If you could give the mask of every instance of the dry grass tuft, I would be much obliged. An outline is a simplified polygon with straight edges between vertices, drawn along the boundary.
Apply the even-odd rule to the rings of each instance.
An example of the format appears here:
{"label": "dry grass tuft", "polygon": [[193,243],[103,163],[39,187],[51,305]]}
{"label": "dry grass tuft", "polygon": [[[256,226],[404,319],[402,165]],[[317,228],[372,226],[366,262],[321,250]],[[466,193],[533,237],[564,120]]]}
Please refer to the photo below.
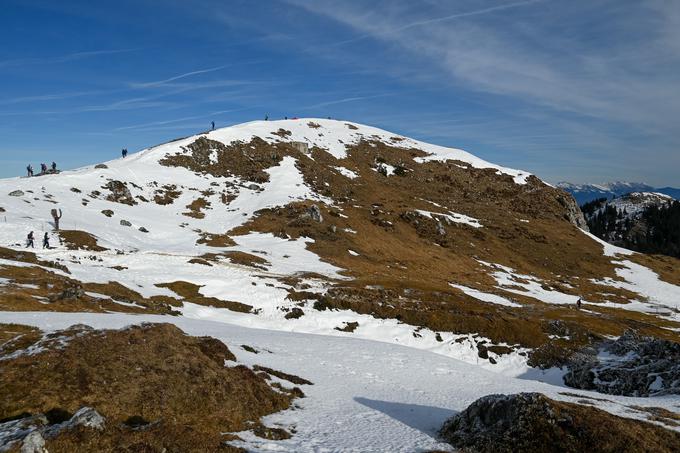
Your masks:
{"label": "dry grass tuft", "polygon": [[252,306],[237,302],[231,301],[226,301],[212,297],[207,297],[200,294],[200,290],[201,286],[191,283],[183,281],[175,281],[175,282],[155,284],[156,287],[168,288],[183,298],[188,302],[200,305],[210,306],[218,308],[225,308],[233,311],[247,313],[251,312]]}
{"label": "dry grass tuft", "polygon": [[0,361],[0,419],[29,414],[45,413],[49,411],[72,414],[83,406],[91,406],[106,418],[105,429],[101,432],[89,429],[80,429],[62,434],[46,444],[49,451],[232,451],[221,444],[231,438],[221,434],[248,429],[263,416],[286,409],[293,399],[291,395],[274,390],[260,377],[244,366],[224,366],[235,358],[225,345],[212,338],[196,338],[187,336],[175,326],[167,324],[132,326],[122,330],[98,331],[77,326],[48,335],[40,344],[46,350],[33,355],[20,355],[12,359]]}
{"label": "dry grass tuft", "polygon": [[87,232],[79,230],[59,230],[59,235],[69,250],[84,250],[98,252],[107,251],[107,249],[98,245],[97,238],[93,235]]}

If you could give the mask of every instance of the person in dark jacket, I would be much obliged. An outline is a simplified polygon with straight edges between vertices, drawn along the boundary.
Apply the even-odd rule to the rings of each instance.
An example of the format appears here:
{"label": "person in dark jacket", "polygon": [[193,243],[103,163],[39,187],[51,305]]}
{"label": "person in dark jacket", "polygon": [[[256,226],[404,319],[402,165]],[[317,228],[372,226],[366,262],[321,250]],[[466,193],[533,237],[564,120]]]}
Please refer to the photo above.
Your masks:
{"label": "person in dark jacket", "polygon": [[29,164],[26,168],[27,170],[27,176],[29,177],[33,176],[33,170],[32,165]]}
{"label": "person in dark jacket", "polygon": [[213,130],[214,132],[215,128],[215,123],[213,120],[211,123],[211,130]]}
{"label": "person in dark jacket", "polygon": [[125,158],[127,156],[128,152],[129,151],[125,148],[123,148],[122,151],[122,157]]}
{"label": "person in dark jacket", "polygon": [[48,248],[46,249],[50,249],[49,240],[49,234],[46,232],[45,232],[43,240],[43,249]]}
{"label": "person in dark jacket", "polygon": [[582,300],[583,299],[579,298],[576,303],[577,309],[579,309],[580,311],[582,303]]}
{"label": "person in dark jacket", "polygon": [[57,168],[57,166],[56,162],[53,161],[51,165],[51,168],[53,172],[56,172]]}
{"label": "person in dark jacket", "polygon": [[34,248],[34,234],[32,230],[28,235],[27,238],[27,243],[26,248],[30,247],[33,248]]}
{"label": "person in dark jacket", "polygon": [[41,173],[43,174],[47,173],[47,165],[45,163],[41,163]]}

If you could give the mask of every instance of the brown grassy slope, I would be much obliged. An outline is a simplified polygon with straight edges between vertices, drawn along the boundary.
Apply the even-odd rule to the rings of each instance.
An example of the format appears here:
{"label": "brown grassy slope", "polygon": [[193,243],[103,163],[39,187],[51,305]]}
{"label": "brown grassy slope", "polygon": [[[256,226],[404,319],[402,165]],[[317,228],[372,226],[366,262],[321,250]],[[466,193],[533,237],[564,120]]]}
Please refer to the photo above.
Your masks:
{"label": "brown grassy slope", "polygon": [[[173,307],[181,304],[178,300],[161,296],[146,298],[116,282],[110,282],[106,284],[90,283],[82,283],[66,276],[61,275],[43,267],[8,266],[4,265],[0,267],[0,278],[9,279],[9,283],[0,286],[0,310],[13,311],[48,311],[71,312],[105,312],[109,311],[154,314],[173,314]],[[117,304],[112,299],[123,302],[134,303],[141,307]],[[93,292],[105,297],[89,295],[86,292]]]}
{"label": "brown grassy slope", "polygon": [[[75,327],[50,334],[42,343],[47,350],[38,354],[0,361],[0,420],[24,413],[43,413],[53,409],[60,409],[71,414],[84,406],[92,406],[107,419],[106,428],[102,433],[85,429],[60,436],[46,446],[51,451],[217,451],[225,438],[221,433],[243,430],[262,416],[288,408],[292,397],[269,388],[265,380],[246,367],[232,364],[234,357],[225,345],[214,339],[189,337],[172,325],[158,324],[126,328],[122,330],[94,331],[88,328]],[[145,429],[135,431],[124,424],[132,417],[140,418],[150,423]]]}
{"label": "brown grassy slope", "polygon": [[[268,181],[270,176],[263,170],[279,163],[285,153],[289,151],[287,146],[279,145],[270,145],[257,137],[250,143],[236,143],[229,145],[201,137],[175,155],[167,156],[159,162],[163,165],[183,167],[198,173],[206,173],[216,176],[238,176],[246,180],[261,183]],[[212,161],[210,155],[214,152],[218,153],[216,161]],[[267,152],[261,153],[262,148],[267,148]]]}
{"label": "brown grassy slope", "polygon": [[252,310],[252,306],[232,301],[226,301],[211,297],[207,297],[200,294],[200,286],[195,284],[183,281],[175,281],[175,282],[155,284],[156,287],[168,288],[189,302],[201,305],[211,306],[219,308],[226,308],[233,311],[248,313]]}
{"label": "brown grassy slope", "polygon": [[[510,176],[498,175],[494,170],[461,168],[462,163],[414,163],[413,158],[424,154],[417,150],[404,150],[376,142],[364,142],[349,149],[349,157],[339,161],[321,150],[312,149],[312,159],[283,144],[276,145],[276,152],[285,151],[296,158],[307,183],[318,192],[335,200],[338,207],[321,206],[325,222],[317,223],[302,216],[312,202],[292,203],[284,207],[260,211],[256,219],[227,233],[233,235],[256,231],[269,232],[284,237],[308,236],[316,240],[309,248],[323,259],[347,270],[355,280],[348,284],[352,298],[338,292],[328,299],[331,305],[383,317],[397,318],[437,330],[474,331],[492,338],[534,347],[546,343],[548,334],[545,321],[565,319],[581,332],[575,341],[581,344],[589,342],[591,335],[617,335],[630,326],[655,336],[678,340],[678,334],[661,328],[675,325],[646,314],[596,307],[594,315],[576,311],[571,307],[548,305],[525,296],[503,295],[525,305],[523,309],[495,306],[477,301],[449,287],[448,282],[456,282],[488,292],[498,292],[489,268],[480,264],[479,260],[509,266],[522,273],[536,276],[545,281],[546,288],[581,296],[592,302],[609,301],[625,303],[640,296],[628,291],[594,284],[591,279],[616,278],[615,265],[602,254],[602,247],[578,230],[567,218],[572,205],[566,194],[533,178],[525,185],[516,185]],[[478,229],[418,215],[416,209],[440,213],[455,212],[479,219],[483,227]],[[406,168],[403,176],[382,176],[373,169],[379,160]],[[330,167],[342,165],[360,174],[360,178],[348,179]],[[378,285],[395,292],[391,299],[364,287]],[[262,142],[252,142],[250,147],[265,156],[273,150]],[[662,277],[668,279],[680,273],[666,265]],[[405,289],[423,292],[414,300],[401,294]],[[655,257],[650,257],[646,265],[661,270]],[[360,256],[349,255],[348,249],[358,252]],[[438,232],[438,220],[446,233]],[[345,229],[355,230],[358,234],[347,233]]]}
{"label": "brown grassy slope", "polygon": [[6,356],[18,350],[21,350],[26,348],[33,344],[41,338],[40,332],[37,328],[16,324],[0,324],[0,356]]}

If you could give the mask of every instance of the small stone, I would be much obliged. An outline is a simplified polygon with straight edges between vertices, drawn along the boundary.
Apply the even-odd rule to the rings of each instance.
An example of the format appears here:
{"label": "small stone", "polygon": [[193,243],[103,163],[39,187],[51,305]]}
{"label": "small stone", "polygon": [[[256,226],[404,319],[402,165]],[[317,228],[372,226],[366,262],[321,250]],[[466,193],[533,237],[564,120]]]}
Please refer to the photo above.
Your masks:
{"label": "small stone", "polygon": [[105,421],[104,417],[99,414],[96,410],[90,407],[83,407],[75,413],[68,423],[73,426],[82,426],[98,430],[102,430],[104,427]]}
{"label": "small stone", "polygon": [[9,193],[9,196],[18,197],[24,196],[24,192],[20,190],[16,190]]}
{"label": "small stone", "polygon": [[120,225],[123,226],[130,227],[132,226],[131,222],[128,221],[123,219],[124,220],[120,220]]}
{"label": "small stone", "polygon": [[314,204],[310,206],[307,210],[306,215],[314,221],[319,222],[319,223],[323,222],[323,217],[320,210],[318,206]]}

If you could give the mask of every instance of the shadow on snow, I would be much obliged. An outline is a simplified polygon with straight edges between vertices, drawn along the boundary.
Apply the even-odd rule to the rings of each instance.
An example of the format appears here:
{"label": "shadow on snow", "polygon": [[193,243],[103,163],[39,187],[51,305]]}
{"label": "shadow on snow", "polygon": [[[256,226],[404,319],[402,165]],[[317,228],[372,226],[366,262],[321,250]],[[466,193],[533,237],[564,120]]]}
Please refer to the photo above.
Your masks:
{"label": "shadow on snow", "polygon": [[431,406],[375,400],[361,397],[354,397],[355,401],[367,407],[380,412],[410,427],[420,431],[436,439],[438,431],[446,420],[456,414],[457,412],[453,410]]}

